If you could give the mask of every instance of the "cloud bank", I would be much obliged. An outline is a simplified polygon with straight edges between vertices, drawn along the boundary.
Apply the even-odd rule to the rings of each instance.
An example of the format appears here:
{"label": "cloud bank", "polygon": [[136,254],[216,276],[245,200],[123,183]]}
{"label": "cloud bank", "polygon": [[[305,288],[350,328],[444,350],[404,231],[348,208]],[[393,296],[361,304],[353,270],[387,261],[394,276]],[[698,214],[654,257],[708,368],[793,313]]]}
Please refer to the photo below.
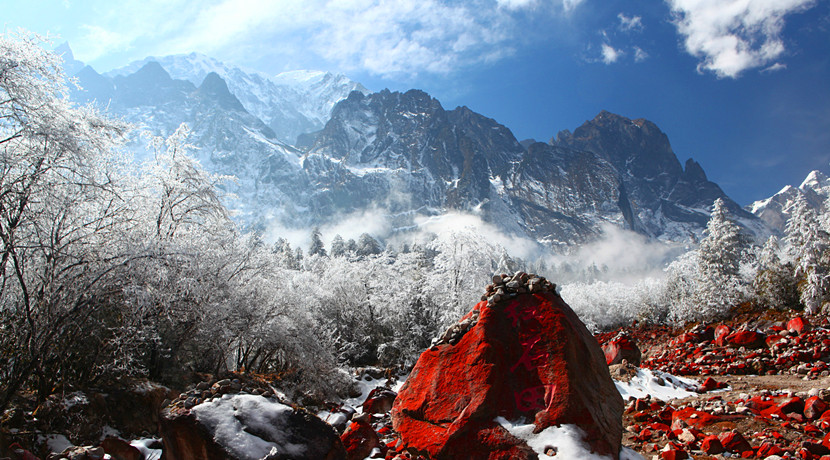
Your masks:
{"label": "cloud bank", "polygon": [[[114,13],[111,6],[97,5],[87,8],[108,13],[95,15],[95,25],[84,26],[88,33],[73,44],[80,59],[95,60],[110,51],[153,48],[148,54],[163,55],[196,51],[221,58],[244,55],[273,56],[274,61],[292,63],[298,67],[335,66],[342,71],[358,70],[385,77],[403,77],[421,74],[446,74],[477,64],[492,62],[513,54],[524,33],[519,23],[531,15],[547,15],[551,17],[572,12],[584,0],[476,0],[461,2],[449,2],[442,0],[206,0],[196,8],[185,0],[170,0],[157,9],[158,0],[149,0],[148,7],[137,1],[127,1]],[[102,43],[110,43],[112,49],[102,48]]]}
{"label": "cloud bank", "polygon": [[737,78],[746,70],[769,65],[785,53],[784,41],[781,36],[785,23],[784,16],[806,10],[815,4],[815,0],[666,0],[675,16],[674,22],[678,32],[683,38],[685,51],[700,59],[698,71],[710,71],[721,78]]}

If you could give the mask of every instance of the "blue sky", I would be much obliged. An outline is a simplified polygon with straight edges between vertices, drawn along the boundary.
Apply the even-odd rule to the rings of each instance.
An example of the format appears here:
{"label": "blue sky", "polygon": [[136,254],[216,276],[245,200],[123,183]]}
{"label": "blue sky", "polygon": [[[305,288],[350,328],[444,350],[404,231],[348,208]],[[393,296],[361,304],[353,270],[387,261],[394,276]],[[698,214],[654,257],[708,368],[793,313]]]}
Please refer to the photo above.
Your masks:
{"label": "blue sky", "polygon": [[463,104],[508,126],[519,139],[547,140],[562,129],[572,129],[604,109],[629,117],[651,119],[667,134],[681,162],[691,157],[700,162],[710,178],[741,204],[771,195],[787,184],[799,184],[811,169],[830,170],[830,4],[827,0],[475,0],[456,2],[437,0],[206,0],[132,0],[117,2],[98,0],[0,0],[6,31],[20,27],[70,43],[76,57],[103,72],[145,57],[198,51],[229,63],[273,74],[286,70],[315,69],[343,72],[373,90],[420,88],[438,98],[447,109]]}

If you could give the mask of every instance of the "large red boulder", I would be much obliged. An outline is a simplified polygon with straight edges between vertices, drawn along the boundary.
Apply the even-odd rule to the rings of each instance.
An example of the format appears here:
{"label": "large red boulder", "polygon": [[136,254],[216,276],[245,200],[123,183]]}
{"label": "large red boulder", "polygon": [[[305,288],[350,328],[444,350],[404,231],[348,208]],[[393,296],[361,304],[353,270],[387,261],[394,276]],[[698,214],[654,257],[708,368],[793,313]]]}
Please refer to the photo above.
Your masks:
{"label": "large red boulder", "polygon": [[622,332],[601,346],[604,353],[607,365],[611,365],[620,364],[624,359],[629,363],[636,366],[640,366],[641,362],[641,352],[635,341],[627,334]]}
{"label": "large red boulder", "polygon": [[494,419],[498,417],[512,421],[523,420],[534,423],[536,433],[559,424],[573,424],[585,431],[585,439],[595,452],[617,458],[621,447],[623,401],[610,376],[604,355],[598,343],[570,307],[554,292],[520,293],[497,302],[481,302],[461,320],[478,318],[454,344],[442,344],[423,353],[398,395],[392,410],[393,425],[408,450],[428,455],[432,459],[535,459],[538,455],[523,441],[513,436]]}

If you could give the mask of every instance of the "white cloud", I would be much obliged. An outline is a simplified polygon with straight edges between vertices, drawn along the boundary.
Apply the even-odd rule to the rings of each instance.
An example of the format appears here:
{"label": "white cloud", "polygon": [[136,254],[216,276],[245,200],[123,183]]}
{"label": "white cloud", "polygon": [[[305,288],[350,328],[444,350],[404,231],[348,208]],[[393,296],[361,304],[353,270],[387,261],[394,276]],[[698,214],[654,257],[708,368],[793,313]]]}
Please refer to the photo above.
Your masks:
{"label": "white cloud", "polygon": [[530,8],[534,8],[538,5],[538,0],[497,0],[498,8],[505,8],[511,10],[516,10]]}
{"label": "white cloud", "polygon": [[648,53],[641,48],[637,46],[633,47],[634,52],[634,56],[635,62],[642,62],[646,60],[649,56]]}
{"label": "white cloud", "polygon": [[769,73],[784,70],[788,67],[784,64],[776,62],[772,65],[766,68],[761,71],[763,73]]}
{"label": "white cloud", "polygon": [[610,64],[614,63],[619,60],[619,59],[623,53],[619,50],[606,43],[602,43],[602,61],[606,64]]}
{"label": "white cloud", "polygon": [[572,11],[578,7],[585,0],[562,0],[562,4],[563,8],[566,12],[568,12]]}
{"label": "white cloud", "polygon": [[85,32],[80,42],[74,45],[80,52],[85,60],[93,60],[101,56],[114,52],[122,51],[129,48],[132,38],[124,34],[103,28],[104,27],[89,25],[82,25],[81,29]]}
{"label": "white cloud", "polygon": [[323,67],[341,72],[360,71],[401,80],[420,74],[448,74],[474,65],[492,62],[513,54],[521,41],[532,39],[521,26],[529,21],[548,20],[566,16],[585,0],[466,0],[462,1],[428,0],[207,0],[200,2],[181,0],[125,0],[116,4],[105,0],[91,0],[72,6],[75,17],[94,18],[84,38],[71,37],[72,45],[79,59],[103,65],[114,65],[120,59],[140,59],[148,55],[166,55],[197,51],[237,65],[262,67],[258,61],[268,61],[270,71]]}
{"label": "white cloud", "polygon": [[165,43],[165,53],[199,51],[213,55],[236,54],[243,48],[266,49],[265,43],[277,45],[278,50],[268,49],[279,59],[309,60],[315,57],[344,71],[362,70],[381,76],[407,77],[422,73],[447,74],[471,65],[495,61],[514,53],[514,43],[522,36],[519,22],[524,18],[518,12],[546,8],[545,14],[555,14],[556,10],[570,12],[583,0],[557,0],[552,3],[541,0],[478,0],[462,2],[448,2],[441,0],[278,0],[267,2],[260,0],[223,0],[203,9],[190,20],[180,33],[172,35]]}
{"label": "white cloud", "polygon": [[619,27],[620,30],[628,32],[629,31],[642,31],[643,29],[642,18],[639,16],[627,16],[623,13],[619,13],[617,16],[620,22]]}
{"label": "white cloud", "polygon": [[679,34],[683,36],[686,51],[701,60],[698,67],[699,71],[706,70],[713,72],[719,77],[737,78],[741,73],[749,69],[765,66],[777,59],[784,53],[785,49],[781,35],[784,25],[784,17],[788,14],[805,10],[815,4],[815,0],[666,0],[675,16],[675,24]]}

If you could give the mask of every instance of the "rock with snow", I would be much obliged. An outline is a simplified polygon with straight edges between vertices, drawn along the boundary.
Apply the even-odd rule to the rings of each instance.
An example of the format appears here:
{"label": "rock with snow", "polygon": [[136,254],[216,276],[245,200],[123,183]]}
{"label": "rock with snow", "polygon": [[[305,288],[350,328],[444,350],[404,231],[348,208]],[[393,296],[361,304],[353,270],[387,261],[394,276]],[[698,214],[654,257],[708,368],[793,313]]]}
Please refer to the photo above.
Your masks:
{"label": "rock with snow", "polygon": [[160,426],[165,448],[164,455],[167,460],[226,459],[259,460],[266,456],[272,460],[341,460],[347,457],[341,440],[330,426],[315,416],[301,409],[296,409],[260,395],[227,394],[221,397],[214,398],[188,409],[177,406],[168,407],[163,411]]}
{"label": "rock with snow", "polygon": [[[530,459],[538,456],[527,443],[496,422],[496,418],[533,424],[536,432],[558,425],[570,424],[584,432],[583,441],[597,454],[618,458],[621,446],[623,402],[609,374],[603,353],[598,343],[575,314],[554,291],[535,294],[519,293],[497,302],[482,301],[473,308],[479,312],[479,320],[454,344],[443,344],[424,352],[399,393],[392,411],[393,424],[407,450],[428,454],[433,459],[467,458],[471,459],[502,458]],[[464,318],[474,316],[472,311]]]}

